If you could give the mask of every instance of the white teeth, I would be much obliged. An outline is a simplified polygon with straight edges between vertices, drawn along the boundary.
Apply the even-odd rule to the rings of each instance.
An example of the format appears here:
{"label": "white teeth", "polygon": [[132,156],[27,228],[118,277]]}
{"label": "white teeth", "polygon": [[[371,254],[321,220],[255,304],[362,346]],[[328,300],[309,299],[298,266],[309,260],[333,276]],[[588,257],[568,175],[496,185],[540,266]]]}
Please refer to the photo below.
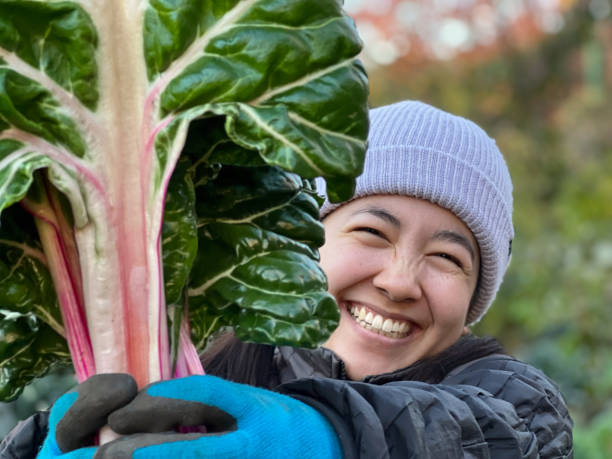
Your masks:
{"label": "white teeth", "polygon": [[359,325],[364,328],[385,336],[395,338],[402,338],[408,335],[412,328],[408,322],[394,320],[389,318],[384,318],[380,315],[367,310],[366,307],[360,307],[352,305],[348,309],[351,314]]}

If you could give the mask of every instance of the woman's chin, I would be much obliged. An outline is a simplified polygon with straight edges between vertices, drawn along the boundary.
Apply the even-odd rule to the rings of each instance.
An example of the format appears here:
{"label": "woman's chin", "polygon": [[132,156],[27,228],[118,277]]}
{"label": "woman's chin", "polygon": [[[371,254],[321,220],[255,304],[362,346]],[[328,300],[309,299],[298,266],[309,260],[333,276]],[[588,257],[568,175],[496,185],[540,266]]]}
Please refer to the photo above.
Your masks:
{"label": "woman's chin", "polygon": [[406,339],[396,340],[378,335],[371,331],[362,329],[357,330],[350,324],[341,324],[324,345],[338,355],[343,362],[348,375],[352,380],[360,380],[367,376],[389,373],[409,365],[417,359],[410,356],[415,350]]}

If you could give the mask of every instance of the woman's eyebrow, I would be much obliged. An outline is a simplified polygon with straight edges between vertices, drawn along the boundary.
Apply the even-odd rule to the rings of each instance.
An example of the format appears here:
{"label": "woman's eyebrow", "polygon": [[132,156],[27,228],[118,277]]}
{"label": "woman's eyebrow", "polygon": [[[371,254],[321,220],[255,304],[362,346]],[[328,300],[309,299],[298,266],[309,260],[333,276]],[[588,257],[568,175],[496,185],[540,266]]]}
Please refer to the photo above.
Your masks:
{"label": "woman's eyebrow", "polygon": [[356,215],[364,213],[370,214],[385,221],[398,228],[400,228],[401,224],[398,218],[397,218],[386,210],[382,208],[376,207],[366,207],[368,208],[361,209],[353,213],[352,215]]}
{"label": "woman's eyebrow", "polygon": [[433,235],[433,239],[438,240],[446,241],[458,244],[465,248],[469,253],[471,257],[472,261],[474,261],[476,251],[472,243],[468,238],[461,234],[454,231],[446,230],[442,230],[437,232]]}

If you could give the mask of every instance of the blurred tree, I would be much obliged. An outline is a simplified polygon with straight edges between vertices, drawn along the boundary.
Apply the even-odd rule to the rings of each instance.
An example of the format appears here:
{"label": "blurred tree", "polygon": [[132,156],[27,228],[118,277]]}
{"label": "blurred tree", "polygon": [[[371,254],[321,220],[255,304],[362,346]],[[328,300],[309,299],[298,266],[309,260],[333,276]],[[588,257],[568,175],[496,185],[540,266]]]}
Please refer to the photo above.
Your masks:
{"label": "blurred tree", "polygon": [[[424,47],[411,44],[405,56],[398,55],[389,65],[370,65],[371,105],[376,106],[406,98],[419,99],[476,121],[497,141],[510,167],[514,183],[516,237],[512,262],[493,308],[475,328],[476,333],[496,335],[510,352],[539,366],[561,385],[576,422],[576,458],[612,458],[610,427],[612,423],[612,307],[612,111],[612,5],[609,0],[585,0],[557,3],[559,13],[563,13],[558,29],[538,32],[532,24],[542,22],[531,17],[531,25],[517,17],[512,26],[498,27],[494,43],[461,52],[451,59],[421,52]],[[499,6],[504,2],[470,1],[473,7]],[[464,12],[453,10],[442,16],[465,20]],[[376,17],[378,27],[386,30],[384,18]],[[371,27],[373,11],[364,16]],[[417,56],[408,56],[415,48],[420,50]],[[456,5],[467,2],[441,2]]]}

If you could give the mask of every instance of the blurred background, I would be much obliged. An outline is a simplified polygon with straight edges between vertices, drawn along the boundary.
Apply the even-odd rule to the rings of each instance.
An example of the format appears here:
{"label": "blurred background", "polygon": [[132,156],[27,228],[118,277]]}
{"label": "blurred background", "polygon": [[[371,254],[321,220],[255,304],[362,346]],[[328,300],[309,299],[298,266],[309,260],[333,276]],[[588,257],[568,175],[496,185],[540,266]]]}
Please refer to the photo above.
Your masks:
{"label": "blurred background", "polygon": [[513,244],[513,259],[493,308],[475,328],[476,333],[497,336],[509,352],[540,367],[562,387],[576,424],[576,459],[612,459],[612,1],[604,0],[346,0],[346,8],[355,21],[365,45],[363,57],[370,79],[372,107],[404,99],[419,99],[477,122],[496,140],[508,163],[514,183],[516,237]]}
{"label": "blurred background", "polygon": [[[575,421],[576,459],[611,459],[612,451],[612,0],[345,0],[345,8],[355,20],[365,46],[361,56],[370,76],[371,106],[377,106],[405,99],[419,99],[475,121],[496,139],[510,167],[514,183],[516,237],[511,265],[493,308],[475,328],[476,333],[497,336],[509,352],[541,368],[562,387]],[[30,386],[16,402],[0,405],[0,437],[35,409],[43,409],[75,382],[68,370],[60,370]]]}

